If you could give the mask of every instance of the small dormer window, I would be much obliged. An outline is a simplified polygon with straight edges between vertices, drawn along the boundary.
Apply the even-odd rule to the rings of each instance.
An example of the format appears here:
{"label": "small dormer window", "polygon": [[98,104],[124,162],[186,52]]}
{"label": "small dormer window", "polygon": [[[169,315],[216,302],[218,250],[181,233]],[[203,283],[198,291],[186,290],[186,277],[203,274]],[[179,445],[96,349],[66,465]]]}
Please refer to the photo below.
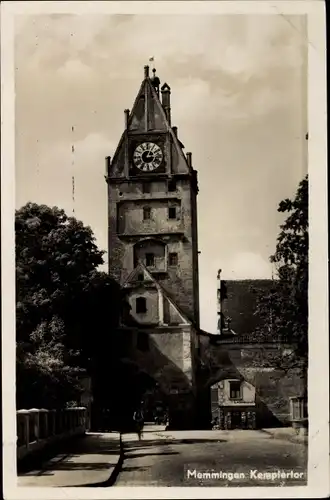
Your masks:
{"label": "small dormer window", "polygon": [[139,297],[137,298],[136,299],[136,313],[139,314],[143,314],[147,312],[146,301],[147,300],[143,297]]}
{"label": "small dormer window", "polygon": [[149,207],[144,207],[143,210],[143,219],[146,220],[150,220],[151,218],[151,208]]}
{"label": "small dormer window", "polygon": [[231,381],[229,382],[230,388],[230,399],[240,399],[242,398],[241,387],[241,382],[239,381]]}

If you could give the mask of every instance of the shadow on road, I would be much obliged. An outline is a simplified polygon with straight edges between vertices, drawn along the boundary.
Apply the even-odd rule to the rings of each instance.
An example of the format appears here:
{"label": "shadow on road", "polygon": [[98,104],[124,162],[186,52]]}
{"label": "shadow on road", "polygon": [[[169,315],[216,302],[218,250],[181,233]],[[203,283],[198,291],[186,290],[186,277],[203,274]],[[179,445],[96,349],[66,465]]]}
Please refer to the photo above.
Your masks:
{"label": "shadow on road", "polygon": [[[119,474],[123,469],[122,467],[124,459],[124,455],[122,451],[119,458],[119,459],[113,470],[111,472],[109,478],[105,481],[94,483],[84,484],[84,487],[90,487],[95,488],[100,487],[104,488],[113,486],[115,483]],[[77,487],[81,487],[82,486],[78,484],[76,485],[68,486],[73,488]]]}
{"label": "shadow on road", "polygon": [[[109,470],[109,465],[103,462],[77,463],[62,460],[59,462],[53,463],[44,466],[43,470],[37,472],[31,471],[26,473],[27,476],[50,476],[54,475],[56,471],[66,471],[70,472],[79,471],[86,471]],[[67,459],[74,458],[76,455],[70,455],[70,457],[66,457]]]}
{"label": "shadow on road", "polygon": [[[128,454],[130,455],[126,457],[126,452],[125,454],[125,458],[129,458],[130,459],[147,457],[154,456],[176,455],[180,454],[178,453],[180,452],[171,452],[163,451],[165,452],[153,453],[148,453]],[[128,449],[130,450],[125,450],[125,452],[128,451],[130,452],[134,450]]]}
{"label": "shadow on road", "polygon": [[171,445],[194,444],[217,443],[223,443],[228,441],[224,439],[207,439],[203,438],[199,439],[198,438],[184,439],[167,438],[166,440],[162,439],[156,440],[146,440],[138,442],[133,440],[131,441],[125,439],[124,445],[125,449],[131,451],[135,449],[138,450],[143,449],[147,449],[154,446],[160,446],[162,443],[164,446]]}
{"label": "shadow on road", "polygon": [[147,471],[145,470],[150,469],[150,466],[137,466],[135,467],[123,467],[121,471],[123,472],[140,471]]}

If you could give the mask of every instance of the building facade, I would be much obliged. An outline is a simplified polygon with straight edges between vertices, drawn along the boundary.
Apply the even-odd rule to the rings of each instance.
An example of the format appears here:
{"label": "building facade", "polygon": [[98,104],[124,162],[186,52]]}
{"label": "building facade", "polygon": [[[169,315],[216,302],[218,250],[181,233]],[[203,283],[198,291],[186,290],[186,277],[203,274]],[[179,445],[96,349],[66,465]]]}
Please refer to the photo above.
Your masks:
{"label": "building facade", "polygon": [[[200,373],[199,384],[211,390],[211,403],[212,424],[215,428],[226,429],[250,429],[291,425],[291,417],[290,400],[304,393],[304,379],[302,370],[296,366],[281,368],[281,357],[293,347],[288,341],[269,333],[263,337],[257,334],[262,325],[259,317],[256,313],[259,294],[269,294],[276,284],[273,280],[260,279],[232,280],[221,280],[221,269],[217,275],[218,283],[217,293],[219,322],[217,335],[211,335],[206,332],[200,331],[199,335],[201,362],[203,369]],[[271,315],[268,323],[271,325]]]}
{"label": "building facade", "polygon": [[215,428],[228,430],[233,429],[256,429],[256,393],[255,386],[245,380],[238,378],[228,378],[218,382],[211,387],[212,419],[212,423]]}
{"label": "building facade", "polygon": [[126,291],[134,327],[123,320],[121,327],[122,335],[130,335],[136,344],[133,350],[135,361],[147,374],[155,379],[166,395],[170,410],[170,426],[185,427],[193,424],[197,393],[196,376],[198,351],[199,303],[197,225],[197,173],[192,164],[192,154],[183,152],[184,147],[178,136],[178,128],[171,125],[171,90],[167,83],[161,85],[154,69],[151,77],[147,65],[144,69],[144,78],[131,111],[125,110],[125,128],[113,158],[106,158],[106,178],[108,186],[108,225],[109,273]]}

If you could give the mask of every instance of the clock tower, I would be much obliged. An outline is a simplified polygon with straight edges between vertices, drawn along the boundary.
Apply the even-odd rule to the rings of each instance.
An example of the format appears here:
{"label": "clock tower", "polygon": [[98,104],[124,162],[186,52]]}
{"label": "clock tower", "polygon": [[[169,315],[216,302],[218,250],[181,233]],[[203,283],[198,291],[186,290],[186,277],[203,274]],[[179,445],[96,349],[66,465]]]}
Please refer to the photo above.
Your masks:
{"label": "clock tower", "polygon": [[196,368],[198,360],[199,300],[197,230],[197,174],[192,165],[192,154],[183,152],[184,146],[178,136],[178,129],[171,124],[171,89],[165,82],[162,86],[155,70],[149,75],[149,67],[145,66],[143,80],[131,111],[125,110],[125,128],[113,157],[106,159],[106,178],[108,186],[108,239],[109,273],[126,291],[130,307],[130,317],[134,324],[134,328],[123,320],[121,328],[123,335],[129,335],[134,345],[134,359],[141,368],[157,381],[169,400],[171,427],[180,428],[192,425],[196,395]]}

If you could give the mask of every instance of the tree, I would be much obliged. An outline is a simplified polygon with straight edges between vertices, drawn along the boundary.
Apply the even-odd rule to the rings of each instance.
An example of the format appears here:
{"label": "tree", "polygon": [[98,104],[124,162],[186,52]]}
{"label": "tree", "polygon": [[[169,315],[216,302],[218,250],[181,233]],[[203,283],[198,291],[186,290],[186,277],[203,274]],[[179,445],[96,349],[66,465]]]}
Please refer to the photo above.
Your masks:
{"label": "tree", "polygon": [[17,290],[17,333],[19,339],[24,338],[25,333],[32,329],[40,322],[40,318],[49,319],[55,314],[62,316],[67,307],[67,300],[81,291],[88,283],[90,275],[99,265],[103,263],[102,254],[97,247],[91,229],[72,217],[67,217],[64,211],[55,207],[51,208],[44,205],[29,203],[16,212],[15,224],[16,236],[16,268]]}
{"label": "tree", "polygon": [[80,397],[81,389],[77,375],[83,370],[78,366],[74,366],[70,357],[71,353],[66,350],[64,342],[64,323],[60,318],[54,317],[49,321],[42,321],[29,336],[29,342],[17,342],[17,399],[19,407],[46,407],[50,408],[63,407],[69,401]]}
{"label": "tree", "polygon": [[97,351],[106,348],[109,335],[104,335],[104,330],[110,332],[118,323],[121,307],[122,296],[119,286],[105,273],[97,270],[98,266],[103,263],[103,252],[98,249],[91,229],[56,207],[28,203],[16,212],[15,222],[16,238],[16,329],[17,355],[17,406],[62,406],[68,401],[78,398],[80,389],[77,376],[86,369],[90,373]]}
{"label": "tree", "polygon": [[276,267],[277,275],[268,294],[259,297],[256,313],[260,320],[260,326],[257,333],[261,339],[278,339],[286,344],[286,349],[280,348],[274,351],[272,362],[285,371],[296,367],[300,369],[305,378],[308,360],[308,247],[309,243],[308,236],[308,175],[300,182],[294,200],[286,199],[280,202],[278,212],[288,214],[286,220],[280,227],[275,253],[270,259]]}

